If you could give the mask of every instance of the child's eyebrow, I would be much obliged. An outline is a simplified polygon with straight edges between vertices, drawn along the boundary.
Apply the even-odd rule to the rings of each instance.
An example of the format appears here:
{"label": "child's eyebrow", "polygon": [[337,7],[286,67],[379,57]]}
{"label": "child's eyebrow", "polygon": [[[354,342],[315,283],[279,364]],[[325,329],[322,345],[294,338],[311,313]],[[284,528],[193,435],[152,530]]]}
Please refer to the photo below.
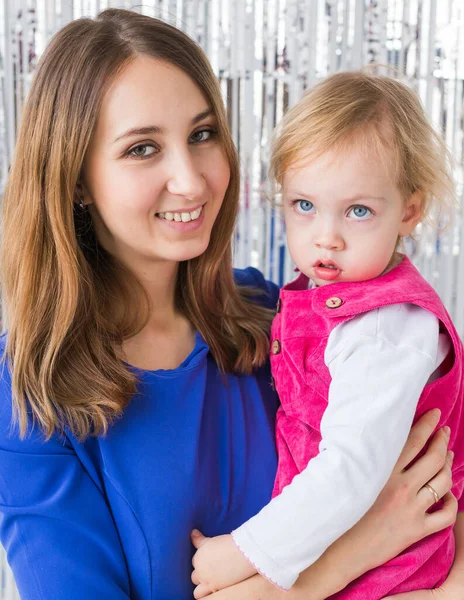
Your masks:
{"label": "child's eyebrow", "polygon": [[[387,199],[385,197],[372,195],[371,194],[361,193],[362,194],[357,194],[351,197],[346,198],[342,198],[341,201],[348,203],[353,203],[361,201],[372,200],[386,201]],[[320,199],[316,197],[298,190],[290,190],[285,191],[286,196],[300,197],[308,200],[312,202],[316,202]]]}
{"label": "child's eyebrow", "polygon": [[385,197],[372,195],[363,193],[364,194],[359,194],[349,198],[344,199],[348,202],[356,202],[362,200],[375,200],[384,201],[388,200]]}

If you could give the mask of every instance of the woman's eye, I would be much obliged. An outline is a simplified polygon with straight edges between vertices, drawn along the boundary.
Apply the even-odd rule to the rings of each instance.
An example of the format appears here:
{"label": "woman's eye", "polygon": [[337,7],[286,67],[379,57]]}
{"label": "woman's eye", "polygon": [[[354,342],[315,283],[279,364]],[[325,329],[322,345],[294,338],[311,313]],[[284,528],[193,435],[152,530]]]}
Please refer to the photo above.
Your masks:
{"label": "woman's eye", "polygon": [[298,213],[305,214],[312,212],[314,206],[312,202],[305,200],[298,200],[294,202],[294,205]]}
{"label": "woman's eye", "polygon": [[153,145],[147,144],[140,144],[129,150],[128,155],[138,158],[145,158],[154,154],[156,150]]}
{"label": "woman's eye", "polygon": [[212,130],[208,129],[204,129],[206,130],[200,130],[196,132],[193,133],[190,138],[193,143],[200,143],[208,141],[214,136],[216,132]]}
{"label": "woman's eye", "polygon": [[349,211],[348,216],[351,216],[357,220],[363,220],[368,218],[373,214],[371,210],[368,208],[364,206],[355,206]]}

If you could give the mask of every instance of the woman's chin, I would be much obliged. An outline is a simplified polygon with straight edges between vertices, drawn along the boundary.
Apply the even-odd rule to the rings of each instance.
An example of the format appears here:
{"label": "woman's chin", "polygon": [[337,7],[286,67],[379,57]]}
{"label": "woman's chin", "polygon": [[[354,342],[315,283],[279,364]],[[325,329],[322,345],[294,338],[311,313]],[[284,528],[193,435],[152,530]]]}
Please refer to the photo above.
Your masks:
{"label": "woman's chin", "polygon": [[178,262],[184,262],[198,257],[204,253],[208,247],[209,241],[209,237],[208,239],[192,240],[188,243],[183,244],[179,244],[177,248],[173,249],[166,258],[173,261]]}

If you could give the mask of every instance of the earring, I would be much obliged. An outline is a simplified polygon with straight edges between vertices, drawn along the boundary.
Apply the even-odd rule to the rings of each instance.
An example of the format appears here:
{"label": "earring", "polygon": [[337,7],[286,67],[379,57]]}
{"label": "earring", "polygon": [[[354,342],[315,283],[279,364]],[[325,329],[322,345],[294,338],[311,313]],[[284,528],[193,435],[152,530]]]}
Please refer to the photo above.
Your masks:
{"label": "earring", "polygon": [[80,198],[79,201],[79,207],[83,210],[85,210],[85,206],[84,202],[82,198]]}

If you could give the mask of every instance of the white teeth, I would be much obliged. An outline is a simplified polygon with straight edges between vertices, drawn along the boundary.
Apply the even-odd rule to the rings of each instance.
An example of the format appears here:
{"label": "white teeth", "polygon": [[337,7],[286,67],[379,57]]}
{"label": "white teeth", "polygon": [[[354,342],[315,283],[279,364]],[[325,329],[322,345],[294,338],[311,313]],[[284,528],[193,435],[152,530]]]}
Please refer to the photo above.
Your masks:
{"label": "white teeth", "polygon": [[198,219],[202,212],[203,206],[202,206],[192,212],[164,212],[157,213],[157,217],[170,221],[183,222],[187,222],[192,221]]}

